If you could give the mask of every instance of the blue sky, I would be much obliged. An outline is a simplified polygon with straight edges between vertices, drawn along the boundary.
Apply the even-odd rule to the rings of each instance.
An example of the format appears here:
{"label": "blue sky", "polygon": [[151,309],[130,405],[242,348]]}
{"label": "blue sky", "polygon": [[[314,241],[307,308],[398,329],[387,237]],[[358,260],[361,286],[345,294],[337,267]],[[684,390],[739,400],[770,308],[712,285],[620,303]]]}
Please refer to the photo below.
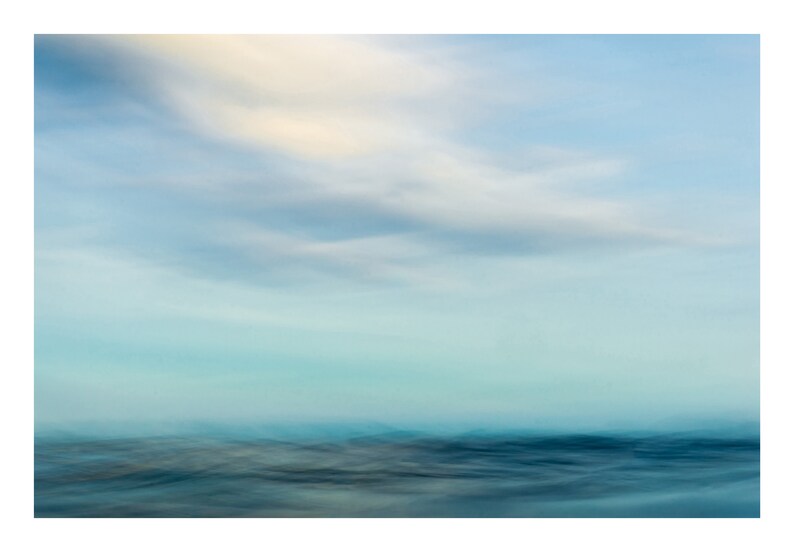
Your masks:
{"label": "blue sky", "polygon": [[758,420],[759,294],[759,44],[757,36],[558,36],[336,36],[123,37],[39,36],[36,40],[35,336],[36,422],[43,426],[91,422],[162,423],[201,421],[261,423],[378,422],[401,426],[637,428]]}

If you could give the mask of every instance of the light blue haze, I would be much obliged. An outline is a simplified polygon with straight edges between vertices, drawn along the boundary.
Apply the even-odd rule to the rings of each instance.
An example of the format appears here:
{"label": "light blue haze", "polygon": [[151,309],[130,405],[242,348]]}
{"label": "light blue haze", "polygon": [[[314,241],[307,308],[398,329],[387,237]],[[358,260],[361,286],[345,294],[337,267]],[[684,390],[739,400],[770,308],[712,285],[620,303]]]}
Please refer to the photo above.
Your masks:
{"label": "light blue haze", "polygon": [[35,414],[38,429],[116,424],[164,427],[182,423],[277,424],[375,423],[398,427],[617,429],[685,428],[757,422],[759,411],[759,38],[755,36],[561,36],[297,37],[259,41],[242,37],[149,40],[135,37],[37,36],[35,47]]}

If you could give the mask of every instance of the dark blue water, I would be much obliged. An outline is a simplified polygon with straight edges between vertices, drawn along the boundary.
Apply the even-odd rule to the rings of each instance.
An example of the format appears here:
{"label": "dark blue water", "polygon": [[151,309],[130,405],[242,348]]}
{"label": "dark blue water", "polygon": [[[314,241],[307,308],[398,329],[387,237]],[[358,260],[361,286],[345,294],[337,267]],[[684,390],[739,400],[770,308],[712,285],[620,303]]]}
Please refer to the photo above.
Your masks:
{"label": "dark blue water", "polygon": [[37,438],[35,453],[35,515],[39,517],[759,517],[759,442],[757,438],[723,438],[668,435],[639,437],[604,435],[434,437],[400,436],[288,441],[268,439],[168,438],[131,439]]}

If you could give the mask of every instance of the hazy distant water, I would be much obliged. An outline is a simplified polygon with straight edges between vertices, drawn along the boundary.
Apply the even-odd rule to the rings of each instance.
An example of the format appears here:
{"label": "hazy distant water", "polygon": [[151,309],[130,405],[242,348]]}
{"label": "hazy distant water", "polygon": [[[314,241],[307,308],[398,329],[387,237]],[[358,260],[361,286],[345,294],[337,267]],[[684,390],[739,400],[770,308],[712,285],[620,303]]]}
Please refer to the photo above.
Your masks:
{"label": "hazy distant water", "polygon": [[37,517],[554,517],[757,517],[759,513],[759,442],[757,438],[712,438],[670,435],[647,437],[571,435],[547,436],[499,436],[455,437],[399,436],[316,441],[299,440],[190,438],[112,439],[37,438],[35,454],[35,513]]}

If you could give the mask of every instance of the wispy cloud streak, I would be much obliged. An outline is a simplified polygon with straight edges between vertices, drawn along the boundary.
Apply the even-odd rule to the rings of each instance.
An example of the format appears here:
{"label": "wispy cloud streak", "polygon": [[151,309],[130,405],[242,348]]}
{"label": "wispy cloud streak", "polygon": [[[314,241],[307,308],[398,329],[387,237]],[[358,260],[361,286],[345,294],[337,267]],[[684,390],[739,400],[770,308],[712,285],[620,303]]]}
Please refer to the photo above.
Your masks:
{"label": "wispy cloud streak", "polygon": [[[417,49],[398,42],[369,37],[302,36],[124,36],[87,39],[131,69],[143,91],[206,137],[271,158],[268,172],[217,176],[155,177],[155,182],[224,207],[214,223],[212,241],[245,263],[277,258],[281,264],[307,264],[367,279],[377,275],[415,280],[423,262],[406,258],[406,233],[410,234],[410,248],[437,253],[426,255],[429,279],[431,260],[447,250],[472,254],[516,254],[586,245],[710,244],[709,238],[653,222],[640,205],[598,191],[598,185],[626,179],[630,160],[555,147],[551,144],[517,144],[513,152],[495,152],[465,144],[462,138],[488,111],[508,111],[524,99],[492,89],[485,70],[466,63],[460,52],[431,48]],[[321,212],[326,228],[347,227],[349,219],[389,221],[378,228],[359,227],[353,235],[332,238],[309,223]],[[288,213],[294,222],[286,229],[255,213],[263,211]]]}

